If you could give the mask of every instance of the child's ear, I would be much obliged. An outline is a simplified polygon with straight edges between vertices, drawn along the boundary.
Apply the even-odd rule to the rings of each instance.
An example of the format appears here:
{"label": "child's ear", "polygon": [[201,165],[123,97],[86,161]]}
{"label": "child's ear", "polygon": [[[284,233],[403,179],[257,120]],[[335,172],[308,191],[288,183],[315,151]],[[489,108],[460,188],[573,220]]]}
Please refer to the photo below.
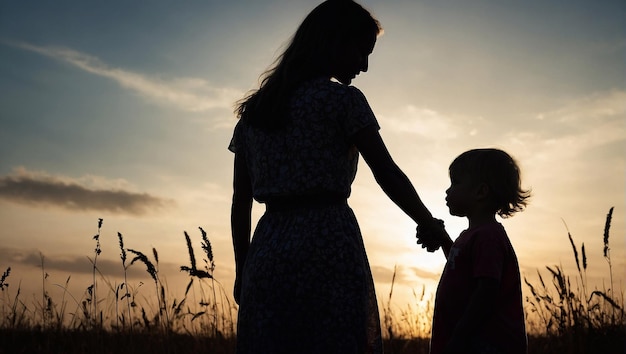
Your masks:
{"label": "child's ear", "polygon": [[488,185],[485,183],[480,183],[477,188],[476,190],[476,194],[479,200],[480,199],[484,199],[488,197],[490,193],[490,189]]}

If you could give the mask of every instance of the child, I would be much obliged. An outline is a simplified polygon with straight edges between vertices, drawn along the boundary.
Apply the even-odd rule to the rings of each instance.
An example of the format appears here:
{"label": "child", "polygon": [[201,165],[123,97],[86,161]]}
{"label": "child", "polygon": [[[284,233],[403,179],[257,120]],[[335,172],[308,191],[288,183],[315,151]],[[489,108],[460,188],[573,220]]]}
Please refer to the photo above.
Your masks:
{"label": "child", "polygon": [[475,149],[463,153],[454,160],[449,169],[451,184],[446,193],[447,206],[452,215],[468,218],[469,226],[454,242],[448,237],[441,242],[447,261],[436,293],[430,353],[434,354],[447,353],[527,353],[527,344],[518,261],[505,229],[496,220],[496,214],[502,217],[508,217],[524,209],[530,192],[520,188],[520,171],[515,161],[506,152],[496,149]]}

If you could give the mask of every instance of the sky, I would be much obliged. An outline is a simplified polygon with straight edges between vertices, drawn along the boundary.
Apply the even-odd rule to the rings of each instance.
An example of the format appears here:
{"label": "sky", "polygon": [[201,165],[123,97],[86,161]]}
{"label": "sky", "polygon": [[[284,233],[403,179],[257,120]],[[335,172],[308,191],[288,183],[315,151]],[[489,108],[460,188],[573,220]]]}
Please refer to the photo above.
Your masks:
{"label": "sky", "polygon": [[[230,1],[69,1],[40,2],[1,0],[0,9],[0,272],[11,266],[10,292],[21,288],[26,297],[42,293],[42,263],[49,290],[71,278],[70,286],[78,299],[91,282],[98,218],[103,218],[97,264],[104,277],[119,283],[122,269],[117,234],[122,233],[125,246],[152,255],[152,247],[159,252],[159,272],[179,299],[188,279],[178,268],[190,264],[183,232],[188,233],[200,253],[200,227],[207,231],[215,256],[215,276],[230,295],[235,273],[230,231],[233,156],[227,149],[235,122],[234,103],[257,85],[260,74],[269,67],[304,17],[319,2],[306,0]],[[480,147],[498,147],[512,154],[522,167],[522,185],[533,190],[527,210],[503,221],[515,248],[523,276],[534,280],[539,270],[549,280],[545,266],[562,266],[575,282],[579,282],[568,231],[579,253],[585,245],[588,282],[599,289],[610,289],[609,263],[603,256],[605,217],[614,206],[609,242],[615,292],[624,289],[626,276],[626,163],[626,4],[619,0],[582,1],[374,0],[360,2],[379,19],[384,29],[370,58],[369,70],[351,83],[364,92],[381,126],[381,133],[392,155],[434,215],[444,220],[453,239],[468,225],[465,219],[450,216],[444,201],[449,163],[464,150]],[[440,251],[431,255],[415,244],[415,224],[381,192],[366,164],[362,162],[349,201],[360,223],[381,304],[386,303],[395,268],[394,301],[398,309],[413,301],[413,291],[434,290],[446,260]],[[150,281],[141,265],[131,266],[129,282]],[[255,220],[263,214],[264,206],[256,204],[253,211]]]}

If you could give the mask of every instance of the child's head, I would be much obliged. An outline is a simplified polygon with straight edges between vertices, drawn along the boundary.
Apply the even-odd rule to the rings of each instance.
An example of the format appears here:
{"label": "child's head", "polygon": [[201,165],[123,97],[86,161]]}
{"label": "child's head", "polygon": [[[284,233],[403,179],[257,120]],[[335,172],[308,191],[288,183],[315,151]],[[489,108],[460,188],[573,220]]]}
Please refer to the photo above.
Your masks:
{"label": "child's head", "polygon": [[520,170],[515,160],[508,154],[502,150],[490,148],[468,150],[461,154],[450,164],[449,171],[451,178],[461,176],[474,186],[479,186],[483,183],[487,188],[487,204],[491,211],[503,217],[508,217],[524,209],[530,196],[530,191],[521,188],[521,181]]}

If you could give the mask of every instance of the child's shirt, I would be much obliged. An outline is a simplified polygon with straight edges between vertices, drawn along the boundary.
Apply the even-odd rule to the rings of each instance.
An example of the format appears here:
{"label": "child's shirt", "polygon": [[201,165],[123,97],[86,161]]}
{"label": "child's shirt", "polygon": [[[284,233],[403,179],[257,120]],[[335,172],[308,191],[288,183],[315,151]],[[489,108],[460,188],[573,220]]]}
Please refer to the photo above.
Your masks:
{"label": "child's shirt", "polygon": [[500,223],[489,223],[462,232],[454,242],[437,289],[434,312],[430,354],[442,353],[454,330],[468,305],[478,277],[486,277],[498,280],[500,285],[493,315],[487,321],[484,327],[477,331],[476,341],[500,348],[503,353],[526,353],[527,346],[519,267],[516,255],[504,228]]}

